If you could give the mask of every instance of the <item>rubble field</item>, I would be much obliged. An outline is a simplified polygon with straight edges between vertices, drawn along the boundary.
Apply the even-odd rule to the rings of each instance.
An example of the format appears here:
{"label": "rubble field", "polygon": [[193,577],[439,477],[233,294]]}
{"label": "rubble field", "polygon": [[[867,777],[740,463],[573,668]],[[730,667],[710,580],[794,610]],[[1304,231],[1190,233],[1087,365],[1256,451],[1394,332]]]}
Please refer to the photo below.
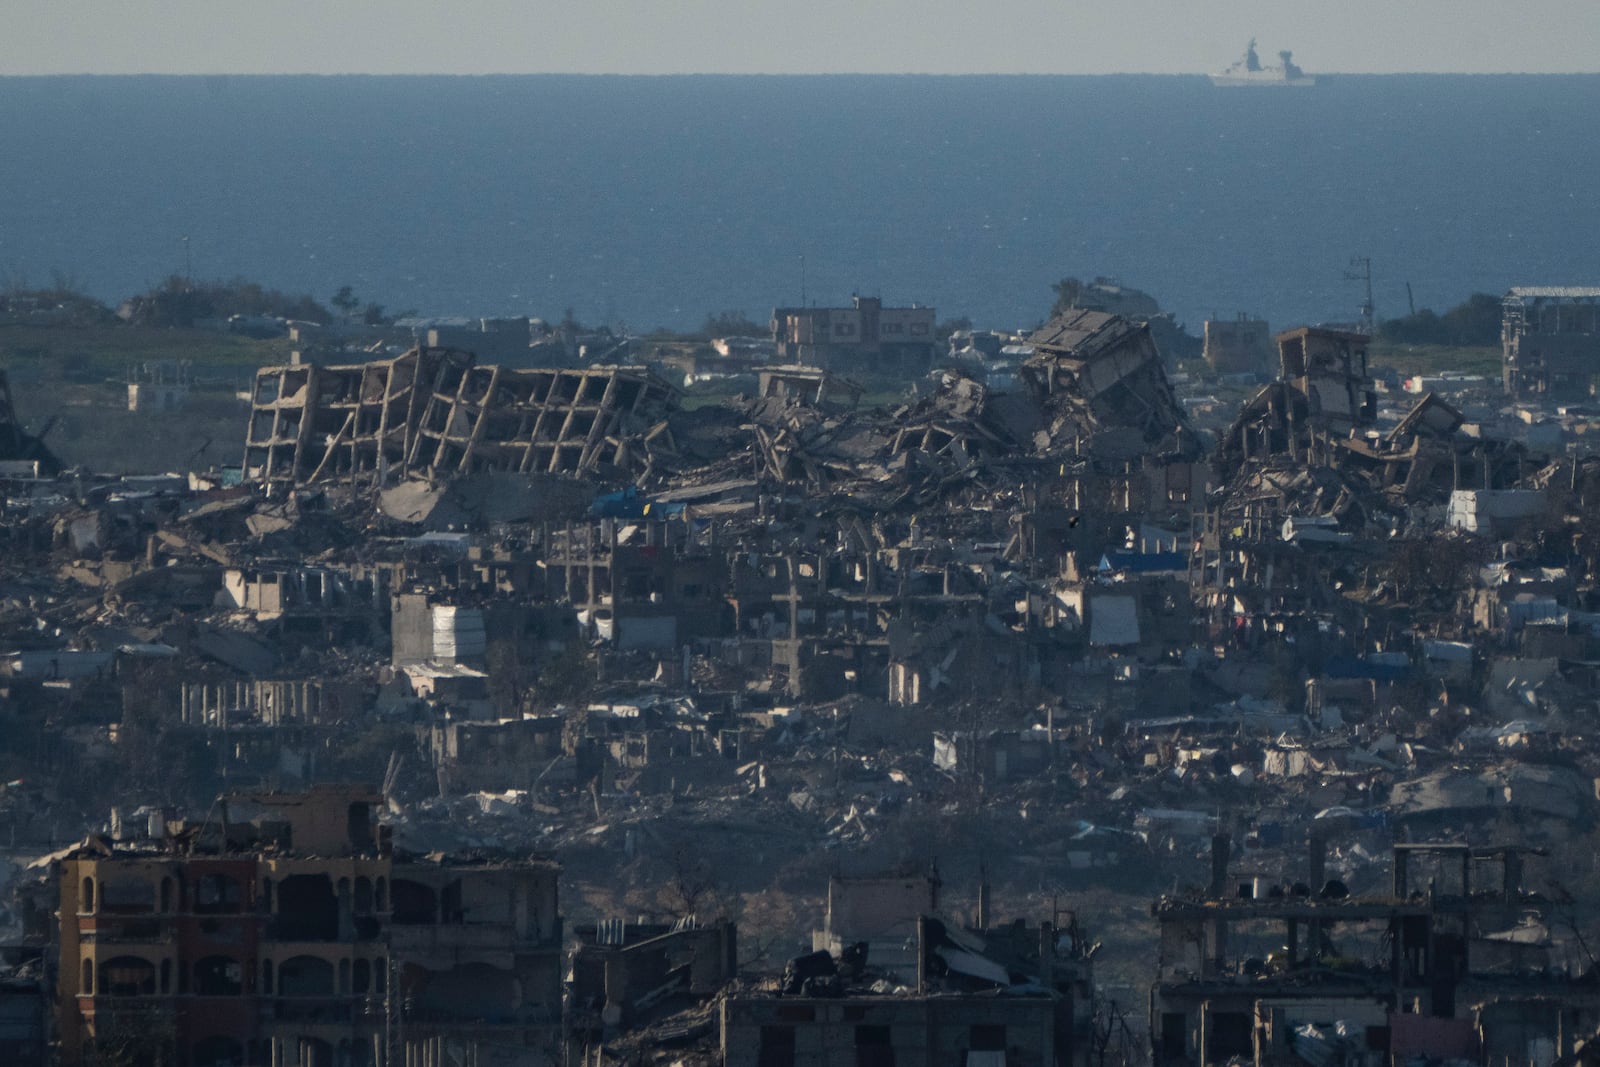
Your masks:
{"label": "rubble field", "polygon": [[[1484,385],[1406,394],[1379,388],[1363,335],[1313,327],[1277,334],[1277,370],[1228,410],[1171,367],[1141,321],[1074,308],[1035,331],[1005,388],[967,365],[943,371],[919,397],[871,405],[845,370],[787,363],[756,367],[750,393],[689,405],[660,368],[640,363],[507,368],[444,345],[261,367],[246,391],[192,392],[187,412],[85,420],[70,393],[47,404],[0,380],[0,837],[28,886],[27,862],[95,834],[142,841],[136,827],[207,813],[220,794],[287,794],[330,783],[371,783],[383,832],[409,857],[556,858],[566,921],[619,953],[634,929],[736,922],[740,993],[723,999],[724,1035],[759,1032],[786,963],[829,948],[817,910],[855,879],[914,876],[952,923],[899,937],[958,976],[1005,950],[961,940],[995,915],[1021,916],[1084,939],[1056,965],[1034,937],[1029,966],[1082,984],[1081,1039],[1175,1061],[1194,1056],[1201,1013],[1247,1013],[1236,985],[1264,981],[1346,983],[1364,962],[1427,931],[1483,947],[1503,992],[1514,975],[1569,1006],[1568,1029],[1600,1026],[1597,1006],[1571,992],[1600,939],[1594,822],[1600,754],[1588,723],[1600,709],[1600,459],[1581,446],[1588,416],[1519,408]],[[1316,1064],[1360,1061],[1368,1034],[1272,1005],[1252,1045],[1212,1029],[1219,1061],[1266,1045]],[[1477,986],[1426,985],[1418,975],[1361,993],[1391,998],[1389,1014],[1350,1010],[1339,1025],[1386,1028],[1392,1054],[1418,1038],[1397,1015],[1458,1016]],[[1501,910],[1441,911],[1443,877],[1398,886],[1410,852],[1445,871],[1496,869]],[[856,980],[913,985],[904,972],[801,970],[793,986],[853,998]],[[119,472],[117,439],[134,435],[177,473]],[[657,1038],[710,1032],[703,1003]],[[593,1016],[595,1042],[617,1041],[619,1020]],[[1480,1020],[1475,1056],[1502,1040]],[[63,429],[29,435],[46,411]]]}

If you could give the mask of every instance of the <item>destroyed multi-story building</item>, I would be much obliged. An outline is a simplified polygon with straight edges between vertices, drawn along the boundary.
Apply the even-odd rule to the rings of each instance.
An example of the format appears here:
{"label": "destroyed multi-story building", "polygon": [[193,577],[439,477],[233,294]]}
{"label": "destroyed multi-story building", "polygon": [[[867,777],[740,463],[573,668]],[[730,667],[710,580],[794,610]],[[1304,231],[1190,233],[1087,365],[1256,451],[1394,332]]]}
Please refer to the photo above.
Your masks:
{"label": "destroyed multi-story building", "polygon": [[1276,335],[1283,381],[1306,398],[1309,418],[1314,426],[1336,437],[1369,425],[1374,421],[1376,400],[1367,364],[1367,337],[1357,333],[1313,327],[1302,327]]}
{"label": "destroyed multi-story building", "polygon": [[643,444],[665,431],[661,419],[674,402],[674,389],[648,372],[637,368],[517,369],[477,364],[472,354],[448,349],[418,348],[396,358],[355,365],[327,366],[310,363],[262,369],[254,382],[244,465],[247,478],[264,482],[315,482],[324,477],[356,478],[379,486],[411,472],[438,477],[482,471],[568,474],[637,473],[648,464]]}
{"label": "destroyed multi-story building", "polygon": [[1148,327],[1108,313],[1074,309],[1055,318],[1027,338],[1035,353],[1027,368],[1027,378],[1058,420],[1050,428],[1055,435],[1069,434],[1074,449],[1087,437],[1099,437],[1095,445],[1106,445],[1136,433],[1148,447],[1144,450],[1160,455],[1168,451],[1185,456],[1198,455],[1201,450],[1168,383]]}
{"label": "destroyed multi-story building", "polygon": [[1512,504],[1499,499],[1525,473],[1526,449],[1508,439],[1465,433],[1463,414],[1435,394],[1425,394],[1384,434],[1375,429],[1374,395],[1366,371],[1365,338],[1348,333],[1307,328],[1279,334],[1280,376],[1249,398],[1218,444],[1214,458],[1219,486],[1197,532],[1196,575],[1214,626],[1225,614],[1237,620],[1257,619],[1284,611],[1323,610],[1346,602],[1323,576],[1327,569],[1371,557],[1385,542],[1476,522],[1478,513],[1512,515]]}
{"label": "destroyed multi-story building", "polygon": [[457,861],[396,855],[386,828],[375,823],[384,798],[369,790],[320,786],[308,793],[224,797],[202,823],[173,823],[152,814],[148,833],[128,827],[119,839],[96,836],[53,857],[59,904],[57,1024],[62,1055],[72,1063],[111,1049],[196,1065],[231,1063],[394,1064],[449,1052],[482,1063],[558,1062],[561,1045],[561,931],[555,863],[539,860]]}
{"label": "destroyed multi-story building", "polygon": [[[460,353],[429,349],[361,366],[268,368],[258,379],[246,475],[270,484],[378,484],[385,515],[439,529],[468,515],[425,483],[480,470],[629,479],[642,491],[636,500],[596,501],[593,522],[542,525],[526,558],[542,582],[512,568],[475,594],[462,582],[422,589],[410,577],[392,573],[394,662],[409,674],[479,670],[483,664],[433,656],[426,647],[441,618],[474,619],[485,594],[573,605],[581,633],[617,648],[667,654],[697,641],[739,639],[742,663],[770,665],[784,693],[814,699],[872,690],[918,704],[935,690],[961,691],[981,663],[1000,666],[1013,687],[1042,683],[1040,643],[1066,640],[1072,627],[1058,628],[1045,582],[1076,552],[1089,563],[1151,521],[1164,524],[1163,544],[1187,528],[1210,478],[1201,442],[1176,403],[1148,328],[1103,312],[1073,310],[1031,336],[1021,390],[1008,394],[952,374],[934,396],[896,412],[857,410],[858,387],[817,366],[764,367],[761,395],[738,428],[671,413],[671,398],[615,369],[584,372],[510,372],[476,367]],[[824,550],[751,546],[741,532],[724,541],[719,528],[743,529],[799,486],[823,495],[818,536],[832,543]],[[1014,493],[1002,507],[938,518],[973,546],[954,557],[927,513],[881,526],[888,513]],[[633,443],[629,464],[600,464],[587,444],[557,466],[579,408],[596,419],[576,428],[585,442]],[[536,444],[555,435],[561,446],[532,467],[506,450],[517,411]],[[758,463],[754,480],[698,443],[710,434],[735,435]],[[510,397],[502,414],[493,397],[541,373],[560,379],[533,402]],[[1101,634],[1111,605],[1093,620],[1083,606],[1063,610]],[[996,556],[1001,570],[973,571],[982,556]],[[564,490],[552,482],[532,492],[543,501]],[[632,427],[634,437],[617,438],[612,423]],[[1008,621],[998,633],[984,621],[998,615]],[[560,397],[580,402],[556,412]]]}
{"label": "destroyed multi-story building", "polygon": [[721,993],[737,976],[737,926],[729,920],[702,923],[690,915],[670,923],[642,923],[611,919],[574,929],[578,944],[570,957],[570,974],[568,1028],[572,1046],[600,1044],[607,1028],[639,1026],[660,1003],[677,995],[701,1001]]}
{"label": "destroyed multi-story building", "polygon": [[1163,312],[1156,298],[1151,294],[1112,278],[1102,276],[1086,283],[1070,279],[1055,288],[1059,296],[1056,310],[1070,313],[1085,310],[1111,314],[1131,321],[1149,329],[1160,350],[1161,356],[1170,365],[1202,354],[1202,342],[1187,333],[1171,312]]}
{"label": "destroyed multi-story building", "polygon": [[1093,1063],[1093,951],[1072,913],[1057,913],[1050,922],[992,925],[988,913],[988,884],[981,884],[974,924],[960,924],[941,917],[938,872],[930,871],[830,878],[824,928],[813,932],[813,953],[791,959],[778,982],[726,991],[718,1006],[721,1062],[728,1065],[921,1064],[996,1062],[1040,1067]]}
{"label": "destroyed multi-story building", "polygon": [[1313,838],[1303,880],[1256,874],[1235,878],[1228,838],[1214,839],[1212,883],[1205,894],[1162,898],[1153,909],[1161,930],[1157,978],[1150,992],[1151,1059],[1156,1065],[1279,1061],[1293,1054],[1312,1062],[1359,1063],[1371,1054],[1494,1063],[1570,1056],[1600,1021],[1600,990],[1552,970],[1542,925],[1528,917],[1556,903],[1524,887],[1526,864],[1543,851],[1519,846],[1407,843],[1394,845],[1390,887],[1359,894],[1328,871],[1326,838]]}
{"label": "destroyed multi-story building", "polygon": [[1503,383],[1506,394],[1514,398],[1559,401],[1588,400],[1593,394],[1593,380],[1600,365],[1600,288],[1560,286],[1533,286],[1510,288],[1502,302],[1502,335]]}
{"label": "destroyed multi-story building", "polygon": [[[720,1003],[721,1062],[732,1067],[819,1067],[834,1063],[934,1065],[944,1063],[1003,1063],[1031,1067],[1092,1063],[1092,953],[1075,921],[999,926],[961,927],[920,911],[896,914],[896,905],[906,903],[902,889],[893,879],[863,882],[852,895],[879,928],[903,927],[891,959],[877,959],[882,940],[856,941],[834,954],[823,949],[791,961],[778,988],[728,992]],[[869,901],[873,890],[890,893],[886,900]]]}

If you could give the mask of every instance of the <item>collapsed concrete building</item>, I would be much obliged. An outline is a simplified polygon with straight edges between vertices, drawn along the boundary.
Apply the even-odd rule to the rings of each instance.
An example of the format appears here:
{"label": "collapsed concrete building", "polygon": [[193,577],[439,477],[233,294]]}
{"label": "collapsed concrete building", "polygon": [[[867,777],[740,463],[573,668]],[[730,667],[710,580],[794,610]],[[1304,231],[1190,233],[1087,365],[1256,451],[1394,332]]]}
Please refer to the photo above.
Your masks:
{"label": "collapsed concrete building", "polygon": [[1054,438],[1070,437],[1076,449],[1081,443],[1092,451],[1115,446],[1112,442],[1137,432],[1141,441],[1140,453],[1198,456],[1203,450],[1187,427],[1187,420],[1170,387],[1148,327],[1099,311],[1071,311],[1055,318],[1027,338],[1036,355],[1024,366],[1024,374],[1056,416],[1049,428]]}
{"label": "collapsed concrete building", "polygon": [[1527,449],[1508,439],[1465,433],[1463,413],[1433,393],[1422,395],[1390,430],[1378,432],[1363,336],[1308,328],[1279,334],[1280,376],[1249,398],[1219,441],[1214,456],[1218,485],[1197,532],[1197,574],[1214,613],[1232,597],[1236,616],[1325,607],[1342,598],[1315,574],[1342,555],[1345,566],[1376,551],[1381,543],[1475,521],[1480,499],[1486,514],[1497,495],[1511,489],[1527,473]]}
{"label": "collapsed concrete building", "polygon": [[448,349],[418,348],[395,358],[347,366],[295,365],[261,369],[253,386],[244,463],[246,478],[268,482],[313,483],[325,478],[351,479],[378,485],[407,476],[442,477],[481,471],[591,475],[598,473],[640,474],[647,464],[642,444],[665,430],[661,419],[674,402],[675,390],[646,371],[628,368],[518,369],[476,365],[473,355]]}

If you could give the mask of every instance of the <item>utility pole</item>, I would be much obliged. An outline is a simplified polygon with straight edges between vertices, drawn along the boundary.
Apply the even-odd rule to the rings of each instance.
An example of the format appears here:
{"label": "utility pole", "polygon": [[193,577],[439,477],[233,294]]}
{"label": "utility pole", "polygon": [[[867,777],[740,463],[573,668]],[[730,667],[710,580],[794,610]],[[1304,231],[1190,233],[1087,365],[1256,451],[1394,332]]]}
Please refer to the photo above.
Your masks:
{"label": "utility pole", "polygon": [[189,235],[182,235],[181,240],[183,245],[185,256],[185,276],[186,288],[192,289],[192,257],[190,239]]}
{"label": "utility pole", "polygon": [[1371,262],[1370,257],[1352,257],[1344,276],[1345,280],[1365,282],[1365,298],[1360,310],[1361,330],[1370,337],[1374,333],[1376,321],[1372,291]]}

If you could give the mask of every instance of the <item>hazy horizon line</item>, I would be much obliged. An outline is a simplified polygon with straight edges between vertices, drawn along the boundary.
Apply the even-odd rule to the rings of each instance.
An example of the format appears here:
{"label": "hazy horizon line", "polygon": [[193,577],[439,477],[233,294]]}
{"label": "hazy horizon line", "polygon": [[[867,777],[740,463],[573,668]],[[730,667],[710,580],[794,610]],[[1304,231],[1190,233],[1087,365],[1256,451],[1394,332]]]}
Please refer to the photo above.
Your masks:
{"label": "hazy horizon line", "polygon": [[[668,71],[646,72],[559,70],[540,71],[287,71],[60,71],[0,74],[0,80],[63,78],[269,78],[292,77],[325,78],[495,78],[536,77],[653,78],[828,78],[832,77],[1005,78],[1015,77],[1090,78],[1145,77],[1176,78],[1210,77],[1215,71],[1142,71],[1072,72],[1050,71],[836,71],[814,72],[780,71]],[[1308,71],[1312,78],[1451,77],[1567,77],[1600,76],[1600,70],[1543,71],[1468,70],[1328,71]]]}

